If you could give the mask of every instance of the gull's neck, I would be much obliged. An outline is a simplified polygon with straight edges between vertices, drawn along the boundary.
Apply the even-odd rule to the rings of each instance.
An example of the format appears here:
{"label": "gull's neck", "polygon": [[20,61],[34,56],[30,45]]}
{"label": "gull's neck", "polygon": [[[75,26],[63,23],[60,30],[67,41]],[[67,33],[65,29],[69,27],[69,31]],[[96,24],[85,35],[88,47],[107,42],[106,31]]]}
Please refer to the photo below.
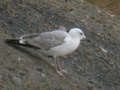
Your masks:
{"label": "gull's neck", "polygon": [[70,35],[72,39],[72,43],[73,47],[72,46],[73,50],[76,50],[80,43],[80,37],[79,33],[75,32],[69,32],[69,36]]}
{"label": "gull's neck", "polygon": [[81,39],[79,33],[75,32],[71,32],[70,30],[69,34],[73,40],[74,39],[81,41],[79,40]]}

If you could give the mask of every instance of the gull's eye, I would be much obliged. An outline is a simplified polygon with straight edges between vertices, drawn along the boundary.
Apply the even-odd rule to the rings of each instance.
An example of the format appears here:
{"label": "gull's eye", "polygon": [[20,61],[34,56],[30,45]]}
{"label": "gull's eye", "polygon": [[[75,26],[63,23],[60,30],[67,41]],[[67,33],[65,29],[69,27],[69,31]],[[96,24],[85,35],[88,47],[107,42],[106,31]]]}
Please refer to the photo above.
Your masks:
{"label": "gull's eye", "polygon": [[80,35],[83,35],[83,33],[80,33]]}

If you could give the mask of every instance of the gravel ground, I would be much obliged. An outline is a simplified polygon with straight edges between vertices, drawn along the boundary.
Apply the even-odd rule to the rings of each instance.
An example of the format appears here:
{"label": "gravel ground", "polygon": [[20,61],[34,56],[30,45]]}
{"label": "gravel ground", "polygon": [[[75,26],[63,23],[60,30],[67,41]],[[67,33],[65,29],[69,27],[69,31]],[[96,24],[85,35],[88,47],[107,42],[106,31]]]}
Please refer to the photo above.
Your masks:
{"label": "gravel ground", "polygon": [[[41,5],[32,4],[32,5],[28,3],[24,5],[20,4],[16,6],[11,6],[11,10],[13,14],[11,17],[8,13],[4,6],[0,11],[0,90],[120,90],[120,29],[120,17],[111,15],[105,11],[83,0],[76,0],[65,3],[61,0],[62,1],[52,0],[42,2],[38,3]],[[30,48],[25,48],[21,46],[11,45],[6,44],[5,41],[7,39],[20,37],[18,36],[28,33],[49,31],[56,28],[61,25],[65,26],[68,30],[73,27],[79,27],[84,30],[86,37],[87,35],[87,40],[82,41],[81,44],[76,52],[63,58],[59,58],[64,65],[64,68],[69,72],[62,77],[57,74],[55,70],[54,61],[53,59],[41,54],[39,50],[35,50]]]}

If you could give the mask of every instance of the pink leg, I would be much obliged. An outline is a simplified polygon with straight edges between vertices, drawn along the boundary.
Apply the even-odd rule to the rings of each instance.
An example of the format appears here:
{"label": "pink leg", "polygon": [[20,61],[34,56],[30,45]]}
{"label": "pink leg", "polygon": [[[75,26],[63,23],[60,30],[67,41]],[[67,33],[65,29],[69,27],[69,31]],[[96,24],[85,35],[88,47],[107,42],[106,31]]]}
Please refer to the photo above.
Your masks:
{"label": "pink leg", "polygon": [[62,68],[57,59],[56,60],[56,56],[55,58],[56,70],[59,75],[62,76],[63,76],[63,73],[67,73],[67,71],[63,69]]}

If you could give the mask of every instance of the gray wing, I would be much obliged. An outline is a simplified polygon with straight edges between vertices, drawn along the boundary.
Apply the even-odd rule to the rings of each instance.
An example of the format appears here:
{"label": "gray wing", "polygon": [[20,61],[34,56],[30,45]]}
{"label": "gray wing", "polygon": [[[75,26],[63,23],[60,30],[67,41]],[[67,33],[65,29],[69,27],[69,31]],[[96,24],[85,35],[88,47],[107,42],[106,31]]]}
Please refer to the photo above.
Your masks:
{"label": "gray wing", "polygon": [[63,31],[54,31],[50,32],[46,32],[38,34],[32,36],[31,34],[30,36],[30,40],[27,36],[26,39],[27,37],[26,42],[26,43],[34,46],[40,48],[48,50],[51,48],[55,47],[64,43],[66,41],[64,41],[67,36],[68,36],[67,32]]}

